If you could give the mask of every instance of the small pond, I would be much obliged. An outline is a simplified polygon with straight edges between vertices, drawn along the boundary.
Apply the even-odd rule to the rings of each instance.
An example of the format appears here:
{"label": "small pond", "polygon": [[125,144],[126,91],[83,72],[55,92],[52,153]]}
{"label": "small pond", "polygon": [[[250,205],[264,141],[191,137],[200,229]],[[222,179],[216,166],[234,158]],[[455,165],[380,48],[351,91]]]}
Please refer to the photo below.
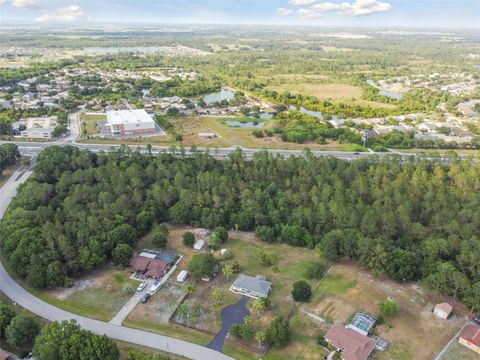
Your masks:
{"label": "small pond", "polygon": [[225,121],[225,124],[230,127],[237,127],[241,128],[254,129],[263,127],[264,124],[261,122],[257,122],[253,121],[249,122],[237,121],[227,120],[229,121]]}

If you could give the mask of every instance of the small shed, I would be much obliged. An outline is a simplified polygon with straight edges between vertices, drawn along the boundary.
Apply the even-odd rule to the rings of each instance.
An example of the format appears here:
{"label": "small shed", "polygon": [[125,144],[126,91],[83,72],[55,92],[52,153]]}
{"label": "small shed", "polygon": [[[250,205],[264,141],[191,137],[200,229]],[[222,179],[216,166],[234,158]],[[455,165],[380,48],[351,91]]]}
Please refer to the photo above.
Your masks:
{"label": "small shed", "polygon": [[451,314],[453,310],[453,308],[451,304],[447,303],[438,303],[434,308],[434,309],[433,313],[437,316],[443,319],[448,319],[448,318]]}
{"label": "small shed", "polygon": [[200,239],[195,242],[193,247],[194,251],[200,251],[204,248],[205,244],[205,241]]}
{"label": "small shed", "polygon": [[199,138],[207,139],[210,138],[215,138],[216,136],[217,135],[213,132],[199,132],[198,134]]}
{"label": "small shed", "polygon": [[188,271],[182,270],[178,275],[176,279],[177,282],[181,283],[185,282],[189,275]]}

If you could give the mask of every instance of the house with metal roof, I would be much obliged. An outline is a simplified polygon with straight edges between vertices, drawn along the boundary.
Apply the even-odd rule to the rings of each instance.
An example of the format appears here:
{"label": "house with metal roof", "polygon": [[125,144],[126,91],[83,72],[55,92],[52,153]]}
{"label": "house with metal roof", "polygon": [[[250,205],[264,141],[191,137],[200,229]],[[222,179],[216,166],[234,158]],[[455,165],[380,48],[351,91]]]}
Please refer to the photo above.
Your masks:
{"label": "house with metal roof", "polygon": [[230,288],[230,291],[244,295],[254,298],[267,297],[271,290],[271,282],[266,280],[265,276],[259,275],[254,277],[243,274],[239,274]]}

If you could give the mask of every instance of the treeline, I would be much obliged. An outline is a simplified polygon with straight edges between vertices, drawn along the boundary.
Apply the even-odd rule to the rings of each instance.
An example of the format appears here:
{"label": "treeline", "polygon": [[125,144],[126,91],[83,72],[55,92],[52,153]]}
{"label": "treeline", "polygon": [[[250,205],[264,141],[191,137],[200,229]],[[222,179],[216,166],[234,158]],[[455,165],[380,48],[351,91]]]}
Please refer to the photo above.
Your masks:
{"label": "treeline", "polygon": [[434,289],[462,298],[469,306],[480,307],[480,242],[477,237],[480,231],[480,163],[452,157],[448,165],[440,161],[418,159],[405,161],[394,157],[365,159],[348,162],[326,157],[280,158],[264,153],[256,154],[252,161],[246,161],[241,152],[232,153],[227,161],[218,161],[205,154],[186,157],[164,154],[154,157],[123,149],[114,152],[97,154],[72,147],[49,147],[39,155],[34,178],[22,186],[2,222],[0,229],[1,249],[16,273],[36,287],[55,286],[105,263],[119,244],[134,246],[138,238],[149,231],[153,224],[165,221],[211,228],[219,226],[257,232],[262,241],[281,242],[296,246],[316,247],[330,259],[351,258],[379,273],[386,273],[398,281],[423,280]]}
{"label": "treeline", "polygon": [[15,163],[20,157],[17,146],[13,144],[3,144],[1,145],[0,146],[0,176],[1,176],[4,168],[11,165],[15,164]]}
{"label": "treeline", "polygon": [[152,84],[150,90],[150,95],[161,97],[177,96],[184,97],[189,97],[196,96],[220,90],[221,86],[221,82],[216,79],[211,79],[203,77],[199,77],[193,80],[183,79],[176,77],[173,79],[161,82],[155,81]]}

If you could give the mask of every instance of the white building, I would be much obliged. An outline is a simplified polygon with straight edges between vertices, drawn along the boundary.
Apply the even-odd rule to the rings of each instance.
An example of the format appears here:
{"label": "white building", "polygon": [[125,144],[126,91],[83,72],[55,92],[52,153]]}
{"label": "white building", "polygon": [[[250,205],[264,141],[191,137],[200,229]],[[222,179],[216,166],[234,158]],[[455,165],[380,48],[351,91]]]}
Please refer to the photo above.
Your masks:
{"label": "white building", "polygon": [[153,133],[157,131],[155,121],[142,109],[134,109],[130,110],[112,110],[106,112],[107,118],[107,127],[110,128],[112,135],[116,136],[133,135],[139,135]]}
{"label": "white building", "polygon": [[201,251],[205,245],[205,241],[200,239],[196,241],[193,247],[194,251]]}
{"label": "white building", "polygon": [[25,130],[21,131],[20,136],[26,138],[37,138],[52,139],[54,129],[57,125],[57,116],[52,117],[38,118],[29,118],[20,121],[20,125],[25,126]]}

